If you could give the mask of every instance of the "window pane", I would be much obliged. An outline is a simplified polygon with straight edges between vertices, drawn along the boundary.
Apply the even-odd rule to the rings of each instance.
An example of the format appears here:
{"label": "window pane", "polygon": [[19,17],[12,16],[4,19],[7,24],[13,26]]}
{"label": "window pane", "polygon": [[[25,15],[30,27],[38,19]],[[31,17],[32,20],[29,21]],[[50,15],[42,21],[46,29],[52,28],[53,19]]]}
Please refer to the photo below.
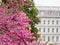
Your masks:
{"label": "window pane", "polygon": [[54,32],[54,28],[52,28],[52,32]]}
{"label": "window pane", "polygon": [[49,27],[48,29],[48,33],[50,31]]}
{"label": "window pane", "polygon": [[58,32],[58,27],[56,30],[57,34]]}
{"label": "window pane", "polygon": [[58,35],[56,38],[56,41],[60,40],[59,39]]}
{"label": "window pane", "polygon": [[52,41],[54,41],[54,35],[52,38]]}
{"label": "window pane", "polygon": [[44,12],[41,12],[42,17],[44,14]]}
{"label": "window pane", "polygon": [[43,24],[45,24],[45,20],[44,19]]}
{"label": "window pane", "polygon": [[60,10],[58,13],[59,17],[60,15]]}
{"label": "window pane", "polygon": [[52,24],[54,24],[54,20],[52,20]]}
{"label": "window pane", "polygon": [[58,20],[57,19],[56,24],[58,24]]}
{"label": "window pane", "polygon": [[53,15],[53,11],[49,11],[49,15]]}
{"label": "window pane", "polygon": [[50,41],[50,37],[48,35],[48,41]]}
{"label": "window pane", "polygon": [[43,32],[45,32],[45,28],[43,28]]}
{"label": "window pane", "polygon": [[50,24],[50,20],[48,20],[48,24]]}
{"label": "window pane", "polygon": [[40,33],[41,32],[41,28],[39,28]]}
{"label": "window pane", "polygon": [[43,41],[45,41],[45,36],[43,36]]}

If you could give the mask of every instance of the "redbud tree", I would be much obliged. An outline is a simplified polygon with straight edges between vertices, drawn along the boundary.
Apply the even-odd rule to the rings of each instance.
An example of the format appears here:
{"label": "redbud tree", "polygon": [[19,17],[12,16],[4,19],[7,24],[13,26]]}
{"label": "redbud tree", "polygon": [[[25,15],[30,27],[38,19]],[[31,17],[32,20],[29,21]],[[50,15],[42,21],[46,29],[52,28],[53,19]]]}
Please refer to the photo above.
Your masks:
{"label": "redbud tree", "polygon": [[38,10],[36,9],[34,5],[33,0],[2,0],[0,7],[0,45],[31,45],[33,44],[29,44],[34,40],[35,40],[39,37],[37,27],[36,29],[35,24],[38,24],[39,20],[37,17]]}

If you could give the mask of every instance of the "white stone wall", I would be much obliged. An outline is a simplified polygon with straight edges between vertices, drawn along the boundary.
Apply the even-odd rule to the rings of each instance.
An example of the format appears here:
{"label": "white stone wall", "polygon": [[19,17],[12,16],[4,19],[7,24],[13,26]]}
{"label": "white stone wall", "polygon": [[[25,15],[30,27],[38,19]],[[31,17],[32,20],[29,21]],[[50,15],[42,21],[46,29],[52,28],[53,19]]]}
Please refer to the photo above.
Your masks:
{"label": "white stone wall", "polygon": [[[50,39],[49,39],[50,42],[60,42],[60,18],[57,18],[57,19],[56,18],[41,18],[40,20],[41,20],[41,23],[40,23],[37,26],[39,30],[39,34],[41,34],[41,37],[43,42],[44,41],[44,37],[43,36],[45,36],[45,41],[48,41],[48,36]],[[51,21],[54,20],[54,23]],[[52,37],[54,37],[54,41]],[[48,20],[49,20],[49,23],[48,23]],[[57,23],[57,20],[58,20],[58,23]],[[58,39],[57,39],[58,36]],[[44,21],[45,20],[45,21]],[[45,23],[44,22],[45,22]],[[57,41],[58,40],[58,41]]]}
{"label": "white stone wall", "polygon": [[52,8],[51,7],[49,8],[50,7],[46,8],[42,7],[44,8],[41,7],[37,9],[39,10],[39,12],[37,18],[38,16],[41,22],[37,25],[35,26],[38,28],[39,32],[37,33],[41,34],[41,38],[43,42],[49,41],[51,43],[55,43],[53,42],[60,43],[60,8]]}
{"label": "white stone wall", "polygon": [[40,17],[40,21],[41,21],[39,25],[40,26],[60,26],[60,18],[54,17],[56,18],[52,17]]}

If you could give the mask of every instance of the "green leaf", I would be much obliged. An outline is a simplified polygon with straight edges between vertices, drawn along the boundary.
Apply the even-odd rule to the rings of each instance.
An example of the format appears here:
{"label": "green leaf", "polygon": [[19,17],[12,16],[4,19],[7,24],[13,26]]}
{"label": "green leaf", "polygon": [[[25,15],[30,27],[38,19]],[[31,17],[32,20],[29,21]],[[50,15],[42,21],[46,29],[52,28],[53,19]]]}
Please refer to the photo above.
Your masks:
{"label": "green leaf", "polygon": [[34,36],[38,37],[37,38],[41,35],[38,34],[38,30],[35,26],[36,23],[37,25],[40,21],[38,17],[37,16],[38,12],[37,8],[33,5],[31,6],[29,5],[28,7],[24,7],[23,10],[27,15],[33,22],[31,22],[31,32],[35,33],[34,34]]}
{"label": "green leaf", "polygon": [[7,2],[7,0],[2,0],[2,2],[6,4]]}
{"label": "green leaf", "polygon": [[12,0],[17,3],[19,1],[17,0]]}

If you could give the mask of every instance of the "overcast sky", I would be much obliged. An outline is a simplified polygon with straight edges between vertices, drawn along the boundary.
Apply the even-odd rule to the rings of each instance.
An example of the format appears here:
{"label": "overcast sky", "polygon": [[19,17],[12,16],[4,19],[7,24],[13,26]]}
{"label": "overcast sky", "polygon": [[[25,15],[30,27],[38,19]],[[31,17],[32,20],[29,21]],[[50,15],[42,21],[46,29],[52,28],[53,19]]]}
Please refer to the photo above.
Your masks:
{"label": "overcast sky", "polygon": [[60,0],[34,0],[36,6],[60,6]]}

